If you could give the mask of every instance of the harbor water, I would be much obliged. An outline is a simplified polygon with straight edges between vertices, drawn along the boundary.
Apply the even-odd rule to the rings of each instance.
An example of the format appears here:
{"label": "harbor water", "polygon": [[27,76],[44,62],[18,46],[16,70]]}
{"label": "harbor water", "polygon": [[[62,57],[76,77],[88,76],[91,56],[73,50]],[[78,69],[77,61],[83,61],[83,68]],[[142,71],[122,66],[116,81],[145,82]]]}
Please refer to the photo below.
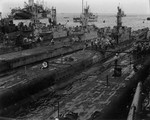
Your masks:
{"label": "harbor water", "polygon": [[[150,21],[148,21],[146,20],[148,16],[146,15],[127,15],[127,16],[123,18],[123,25],[126,26],[131,27],[133,31],[134,30],[141,29],[147,27],[149,27],[150,25]],[[117,15],[113,14],[100,15],[102,14],[98,15],[98,22],[92,22],[88,24],[95,24],[96,26],[101,28],[102,27],[112,27],[116,25],[116,16]],[[76,26],[81,24],[79,23],[74,23],[73,21],[73,17],[77,17],[81,15],[80,14],[66,13],[58,13],[57,16],[57,22],[63,24],[61,25],[65,25],[67,27]],[[16,25],[20,22],[24,22],[23,23],[28,25],[30,21],[31,20],[14,20],[14,22]],[[48,19],[42,19],[40,20],[43,24],[44,23],[48,24]]]}

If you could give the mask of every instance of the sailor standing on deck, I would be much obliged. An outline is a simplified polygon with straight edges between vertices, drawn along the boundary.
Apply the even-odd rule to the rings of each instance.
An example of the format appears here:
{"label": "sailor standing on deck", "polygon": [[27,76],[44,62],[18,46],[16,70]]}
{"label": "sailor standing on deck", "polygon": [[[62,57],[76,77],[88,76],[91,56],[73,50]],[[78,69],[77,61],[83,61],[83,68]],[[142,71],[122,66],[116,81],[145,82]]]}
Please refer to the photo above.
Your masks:
{"label": "sailor standing on deck", "polygon": [[7,44],[9,40],[9,37],[7,33],[4,35],[4,40],[5,44]]}
{"label": "sailor standing on deck", "polygon": [[52,37],[51,44],[52,45],[54,45],[54,39]]}
{"label": "sailor standing on deck", "polygon": [[117,63],[118,65],[118,57],[119,59],[118,54],[117,52],[114,58],[115,59],[115,63],[114,72],[113,76],[116,77],[120,77],[121,75],[121,67],[118,67]]}
{"label": "sailor standing on deck", "polygon": [[119,55],[117,52],[114,58],[115,60],[115,68],[117,68],[117,66]]}
{"label": "sailor standing on deck", "polygon": [[96,51],[98,48],[98,38],[97,40],[96,38],[95,43]]}
{"label": "sailor standing on deck", "polygon": [[85,41],[83,51],[88,47],[88,45],[87,41]]}

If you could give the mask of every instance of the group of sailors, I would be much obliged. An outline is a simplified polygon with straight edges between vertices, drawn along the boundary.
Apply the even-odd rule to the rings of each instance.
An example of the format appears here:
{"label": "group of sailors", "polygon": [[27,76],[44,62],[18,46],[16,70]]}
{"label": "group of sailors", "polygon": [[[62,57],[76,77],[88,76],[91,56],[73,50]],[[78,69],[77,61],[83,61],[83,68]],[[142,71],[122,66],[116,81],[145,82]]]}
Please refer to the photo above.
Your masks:
{"label": "group of sailors", "polygon": [[115,40],[114,40],[107,36],[108,37],[103,36],[102,38],[98,38],[90,41],[90,45],[88,42],[85,42],[85,46],[88,46],[86,47],[91,46],[92,49],[99,50],[104,50],[104,51],[108,49],[109,48],[110,48],[114,47],[115,43]]}
{"label": "group of sailors", "polygon": [[150,41],[148,40],[144,41],[137,41],[137,42],[133,44],[133,52],[132,50],[133,57],[134,61],[135,59],[134,63],[133,68],[136,73],[138,70],[137,66],[138,64],[143,62],[145,55],[146,57],[149,53],[150,55]]}
{"label": "group of sailors", "polygon": [[23,38],[24,42],[32,43],[33,42],[38,42],[38,43],[43,41],[43,38],[41,36],[37,35],[34,37],[33,37],[31,33],[29,37],[27,37]]}
{"label": "group of sailors", "polygon": [[7,32],[7,34],[10,33],[11,33],[19,31],[32,31],[33,30],[35,25],[34,24],[30,22],[29,25],[24,24],[23,22],[19,22],[18,25],[15,25],[12,20],[8,22],[6,22],[0,21],[0,33],[6,34]]}
{"label": "group of sailors", "polygon": [[32,31],[33,30],[35,25],[34,24],[30,22],[29,25],[27,25],[22,22],[20,22],[20,24],[19,22],[17,26],[19,31]]}

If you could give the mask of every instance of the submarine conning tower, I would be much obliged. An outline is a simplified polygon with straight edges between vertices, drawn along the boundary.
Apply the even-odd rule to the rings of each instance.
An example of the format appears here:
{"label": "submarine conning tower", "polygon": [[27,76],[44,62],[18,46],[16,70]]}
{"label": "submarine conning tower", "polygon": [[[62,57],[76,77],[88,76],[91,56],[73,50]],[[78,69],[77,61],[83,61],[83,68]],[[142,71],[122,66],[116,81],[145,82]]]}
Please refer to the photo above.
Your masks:
{"label": "submarine conning tower", "polygon": [[118,6],[117,9],[118,9],[117,16],[117,26],[118,28],[122,27],[122,17],[126,16],[125,15],[121,8]]}
{"label": "submarine conning tower", "polygon": [[[121,38],[129,39],[131,38],[126,38],[126,36],[131,36],[128,34],[131,34],[131,28],[125,27],[127,26],[122,26],[122,17],[123,17],[127,16],[124,14],[124,10],[123,12],[122,10],[118,5],[117,10],[118,10],[116,18],[117,18],[117,26],[114,26],[115,32],[115,34],[116,38],[115,36],[117,45],[120,41],[121,40],[123,39]],[[123,33],[128,33],[125,35],[123,35]]]}

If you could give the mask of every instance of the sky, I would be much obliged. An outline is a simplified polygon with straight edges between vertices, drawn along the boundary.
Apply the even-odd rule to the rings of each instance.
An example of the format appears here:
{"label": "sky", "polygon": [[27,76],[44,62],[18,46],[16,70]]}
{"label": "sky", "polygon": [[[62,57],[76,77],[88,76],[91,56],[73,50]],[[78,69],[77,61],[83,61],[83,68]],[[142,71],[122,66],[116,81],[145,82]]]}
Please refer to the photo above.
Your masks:
{"label": "sky", "polygon": [[[117,10],[117,6],[120,5],[120,6],[124,11],[127,14],[150,14],[150,11],[149,0],[90,0],[84,0],[84,4],[85,6],[86,2],[87,1],[87,4],[90,5],[90,8],[93,13],[110,14],[116,14]],[[56,7],[57,11],[57,13],[81,13],[82,9],[82,0],[39,0],[37,1],[44,1],[44,5],[51,8],[52,6]],[[11,8],[18,7],[20,6],[21,8],[24,6],[24,2],[27,2],[28,4],[28,0],[0,0],[0,12],[2,12],[3,16],[10,13],[11,9]],[[33,0],[36,2],[37,0]]]}

